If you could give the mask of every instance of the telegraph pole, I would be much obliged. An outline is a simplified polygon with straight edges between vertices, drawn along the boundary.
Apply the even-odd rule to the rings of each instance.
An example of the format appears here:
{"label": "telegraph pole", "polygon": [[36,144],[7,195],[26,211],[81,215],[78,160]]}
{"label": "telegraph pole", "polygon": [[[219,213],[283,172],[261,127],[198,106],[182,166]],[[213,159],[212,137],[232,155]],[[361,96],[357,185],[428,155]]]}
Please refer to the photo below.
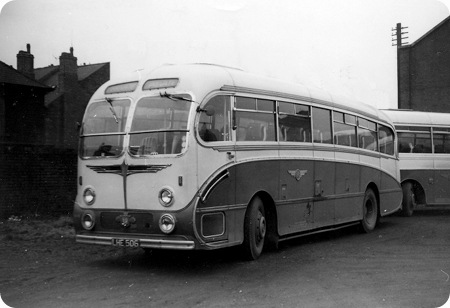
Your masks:
{"label": "telegraph pole", "polygon": [[392,38],[392,42],[396,42],[397,43],[392,43],[392,46],[397,46],[397,48],[401,47],[402,45],[409,44],[408,42],[403,43],[402,40],[405,39],[410,38],[401,36],[404,34],[408,34],[408,32],[402,32],[403,29],[407,29],[409,27],[403,27],[402,28],[401,23],[397,23],[396,28],[392,28],[391,31],[393,31],[392,35],[390,36],[394,36],[397,38]]}
{"label": "telegraph pole", "polygon": [[407,29],[409,27],[403,27],[402,28],[401,23],[397,23],[395,28],[390,29],[394,32],[390,35],[396,38],[392,38],[392,46],[397,46],[397,82],[398,100],[397,105],[400,106],[401,97],[400,84],[400,75],[400,55],[399,48],[403,45],[408,44],[408,42],[403,43],[403,39],[407,39],[409,37],[403,37],[402,35],[409,33],[407,32],[402,32],[403,29]]}

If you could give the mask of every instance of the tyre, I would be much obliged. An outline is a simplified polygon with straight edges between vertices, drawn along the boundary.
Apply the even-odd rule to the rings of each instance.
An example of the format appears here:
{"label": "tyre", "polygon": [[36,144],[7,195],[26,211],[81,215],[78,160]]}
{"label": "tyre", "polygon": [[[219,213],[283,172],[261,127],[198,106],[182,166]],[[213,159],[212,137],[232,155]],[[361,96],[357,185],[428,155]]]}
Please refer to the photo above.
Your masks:
{"label": "tyre", "polygon": [[372,189],[367,189],[365,193],[363,204],[363,218],[361,221],[361,226],[364,232],[367,233],[372,232],[375,228],[377,224],[378,220],[378,202],[375,194]]}
{"label": "tyre", "polygon": [[263,250],[266,234],[267,229],[266,222],[265,214],[264,205],[262,201],[259,197],[254,197],[250,203],[245,216],[244,227],[244,240],[243,245],[244,255],[246,259],[251,260],[256,260],[261,254]]}
{"label": "tyre", "polygon": [[413,186],[413,184],[409,182],[402,184],[403,195],[402,206],[402,216],[408,217],[412,216],[414,209],[416,205],[415,196]]}

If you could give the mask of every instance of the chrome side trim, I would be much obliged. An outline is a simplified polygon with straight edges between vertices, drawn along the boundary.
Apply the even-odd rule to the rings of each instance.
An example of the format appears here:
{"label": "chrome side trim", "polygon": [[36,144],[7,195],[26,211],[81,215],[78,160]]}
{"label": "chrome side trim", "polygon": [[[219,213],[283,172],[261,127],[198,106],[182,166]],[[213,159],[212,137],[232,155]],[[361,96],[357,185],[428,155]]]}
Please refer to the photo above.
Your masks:
{"label": "chrome side trim", "polygon": [[201,202],[203,202],[204,203],[213,189],[221,182],[225,179],[229,177],[229,173],[228,170],[224,170],[226,171],[221,173],[223,174],[219,174],[219,176],[206,188],[206,192],[204,194],[201,198]]}

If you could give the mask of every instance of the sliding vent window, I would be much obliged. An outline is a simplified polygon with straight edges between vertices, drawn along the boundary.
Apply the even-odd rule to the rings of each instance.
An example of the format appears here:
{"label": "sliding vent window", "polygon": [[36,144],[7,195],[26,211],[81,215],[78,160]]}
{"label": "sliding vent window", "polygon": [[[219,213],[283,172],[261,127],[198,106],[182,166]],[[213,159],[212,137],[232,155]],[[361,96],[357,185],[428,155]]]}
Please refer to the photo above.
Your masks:
{"label": "sliding vent window", "polygon": [[361,148],[374,151],[378,151],[377,125],[376,123],[368,120],[367,119],[359,118],[358,121],[358,136],[359,148]]}
{"label": "sliding vent window", "polygon": [[280,141],[295,142],[312,142],[311,133],[311,128],[310,107],[308,106],[290,103],[283,102],[279,102],[279,135]]}
{"label": "sliding vent window", "polygon": [[356,116],[350,115],[335,111],[333,112],[334,120],[334,140],[335,144],[340,145],[346,146],[357,147],[356,128]]}
{"label": "sliding vent window", "polygon": [[236,121],[235,119],[237,141],[276,141],[275,132],[275,101],[244,97],[236,97],[235,105],[236,113]]}

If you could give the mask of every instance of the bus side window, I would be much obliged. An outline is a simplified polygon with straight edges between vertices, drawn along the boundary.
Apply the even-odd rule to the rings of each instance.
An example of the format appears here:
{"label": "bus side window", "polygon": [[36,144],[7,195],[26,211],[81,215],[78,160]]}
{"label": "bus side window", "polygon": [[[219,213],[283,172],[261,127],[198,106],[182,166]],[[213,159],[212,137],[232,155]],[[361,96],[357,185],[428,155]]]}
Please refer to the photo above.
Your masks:
{"label": "bus side window", "polygon": [[238,97],[236,99],[236,127],[237,125],[236,135],[237,141],[276,141],[275,130],[275,102],[271,100],[259,99],[247,97]]}
{"label": "bus side window", "polygon": [[377,128],[376,123],[373,122],[362,118],[358,118],[358,129],[357,127],[358,134],[359,148],[367,149],[370,150],[374,151],[378,151],[378,145]]}
{"label": "bus side window", "polygon": [[435,128],[433,133],[433,137],[434,153],[450,153],[450,129],[448,128]]}
{"label": "bus side window", "polygon": [[333,141],[331,137],[331,114],[330,110],[320,108],[312,107],[313,131],[313,142],[320,143],[326,143],[331,144]]}
{"label": "bus side window", "polygon": [[411,132],[398,132],[399,144],[399,153],[432,153],[431,140],[431,133],[427,132],[416,132],[411,131]]}
{"label": "bus side window", "polygon": [[380,152],[384,154],[393,155],[394,155],[394,134],[392,130],[388,127],[381,125],[379,127],[379,138]]}
{"label": "bus side window", "polygon": [[297,142],[311,142],[311,130],[310,107],[305,105],[296,104],[284,102],[279,102],[279,135],[280,141]]}
{"label": "bus side window", "polygon": [[231,141],[230,124],[231,115],[230,96],[220,95],[212,98],[202,107],[203,110],[200,116],[198,128],[198,132],[201,139],[207,142],[222,141]]}
{"label": "bus side window", "polygon": [[343,112],[333,111],[334,125],[334,138],[335,144],[340,145],[356,147],[357,146],[356,137],[356,118],[355,116],[342,113]]}

